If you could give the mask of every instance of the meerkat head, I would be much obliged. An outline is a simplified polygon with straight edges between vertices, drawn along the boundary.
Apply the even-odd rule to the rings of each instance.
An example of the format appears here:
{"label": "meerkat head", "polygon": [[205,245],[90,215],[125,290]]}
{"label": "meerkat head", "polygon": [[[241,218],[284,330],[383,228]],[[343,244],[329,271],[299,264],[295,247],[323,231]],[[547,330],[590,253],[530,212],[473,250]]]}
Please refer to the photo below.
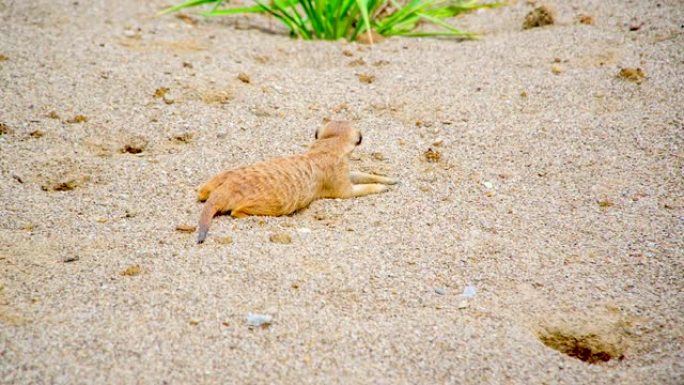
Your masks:
{"label": "meerkat head", "polygon": [[348,146],[347,152],[351,152],[355,147],[361,144],[362,140],[362,135],[360,130],[353,128],[349,121],[331,121],[316,130],[315,135],[316,142],[323,141],[321,140],[334,138],[341,139],[344,144]]}

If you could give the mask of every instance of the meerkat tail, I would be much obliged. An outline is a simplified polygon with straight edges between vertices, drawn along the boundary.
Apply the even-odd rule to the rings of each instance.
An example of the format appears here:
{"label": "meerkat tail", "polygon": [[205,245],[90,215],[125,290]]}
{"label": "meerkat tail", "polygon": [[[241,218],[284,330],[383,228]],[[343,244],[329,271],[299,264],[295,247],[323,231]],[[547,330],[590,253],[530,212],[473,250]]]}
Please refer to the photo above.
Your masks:
{"label": "meerkat tail", "polygon": [[198,226],[198,234],[197,243],[199,244],[203,243],[207,236],[212,219],[219,210],[219,205],[212,198],[206,202],[202,212],[200,218]]}

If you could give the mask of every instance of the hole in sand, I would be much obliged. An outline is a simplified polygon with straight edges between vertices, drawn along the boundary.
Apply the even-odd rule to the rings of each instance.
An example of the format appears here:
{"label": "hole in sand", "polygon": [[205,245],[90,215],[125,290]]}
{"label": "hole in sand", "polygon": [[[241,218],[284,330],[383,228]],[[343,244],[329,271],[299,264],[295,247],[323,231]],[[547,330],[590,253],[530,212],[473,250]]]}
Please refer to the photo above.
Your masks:
{"label": "hole in sand", "polygon": [[613,360],[621,360],[625,358],[625,353],[633,344],[633,335],[630,331],[633,324],[633,318],[623,314],[618,306],[607,306],[594,308],[585,312],[569,311],[563,311],[553,314],[547,314],[542,324],[535,328],[535,333],[537,337],[544,345],[569,356],[591,364],[601,364]]}
{"label": "hole in sand", "polygon": [[616,358],[622,360],[624,357],[622,349],[602,339],[600,335],[588,334],[584,335],[555,329],[557,330],[547,330],[538,336],[541,342],[547,346],[569,356],[570,356],[591,364],[596,364],[609,361]]}

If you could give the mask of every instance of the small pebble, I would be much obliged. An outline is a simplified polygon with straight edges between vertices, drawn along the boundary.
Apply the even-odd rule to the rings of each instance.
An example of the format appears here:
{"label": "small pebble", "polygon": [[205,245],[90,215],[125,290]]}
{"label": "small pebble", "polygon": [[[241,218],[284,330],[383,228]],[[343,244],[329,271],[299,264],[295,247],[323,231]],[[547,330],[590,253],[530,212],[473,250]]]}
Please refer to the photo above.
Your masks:
{"label": "small pebble", "polygon": [[79,260],[79,257],[77,256],[68,256],[63,258],[63,262],[66,263],[74,262]]}
{"label": "small pebble", "polygon": [[251,83],[251,79],[249,75],[247,73],[241,72],[240,74],[239,72],[238,79],[242,82],[247,84]]}
{"label": "small pebble", "polygon": [[483,184],[485,188],[490,189],[494,188],[493,187],[493,183],[490,181],[485,181],[481,184]]}
{"label": "small pebble", "polygon": [[272,318],[274,318],[270,315],[260,314],[249,313],[247,317],[247,324],[250,326],[266,326],[271,324],[272,322]]}
{"label": "small pebble", "polygon": [[468,301],[464,299],[458,305],[458,309],[464,309],[468,307]]}
{"label": "small pebble", "polygon": [[471,298],[475,296],[476,294],[476,289],[474,286],[470,285],[469,285],[465,287],[463,293],[463,297],[467,298]]}
{"label": "small pebble", "polygon": [[446,294],[446,289],[444,288],[435,288],[434,290],[436,294],[442,295]]}

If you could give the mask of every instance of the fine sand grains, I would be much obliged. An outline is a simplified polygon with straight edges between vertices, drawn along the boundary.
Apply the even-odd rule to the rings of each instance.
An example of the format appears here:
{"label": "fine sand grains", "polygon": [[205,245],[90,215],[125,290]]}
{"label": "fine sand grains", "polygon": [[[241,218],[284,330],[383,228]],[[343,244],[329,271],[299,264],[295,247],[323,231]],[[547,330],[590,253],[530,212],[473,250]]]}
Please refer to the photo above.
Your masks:
{"label": "fine sand grains", "polygon": [[[169,1],[86,2],[37,0],[0,2],[0,256],[0,382],[10,384],[224,383],[383,384],[683,384],[683,352],[684,116],[683,6],[677,1],[522,1],[452,20],[458,27],[483,34],[477,41],[387,38],[374,45],[290,40],[275,21],[253,16],[207,19],[194,15],[154,17]],[[196,187],[219,171],[272,157],[302,152],[320,125],[331,119],[348,119],[363,131],[363,143],[351,156],[351,169],[395,176],[403,183],[385,194],[349,200],[321,200],[288,217],[215,218],[212,238],[198,248],[193,229],[202,206],[195,201]],[[553,24],[523,30],[525,16],[541,5],[553,10]]]}

